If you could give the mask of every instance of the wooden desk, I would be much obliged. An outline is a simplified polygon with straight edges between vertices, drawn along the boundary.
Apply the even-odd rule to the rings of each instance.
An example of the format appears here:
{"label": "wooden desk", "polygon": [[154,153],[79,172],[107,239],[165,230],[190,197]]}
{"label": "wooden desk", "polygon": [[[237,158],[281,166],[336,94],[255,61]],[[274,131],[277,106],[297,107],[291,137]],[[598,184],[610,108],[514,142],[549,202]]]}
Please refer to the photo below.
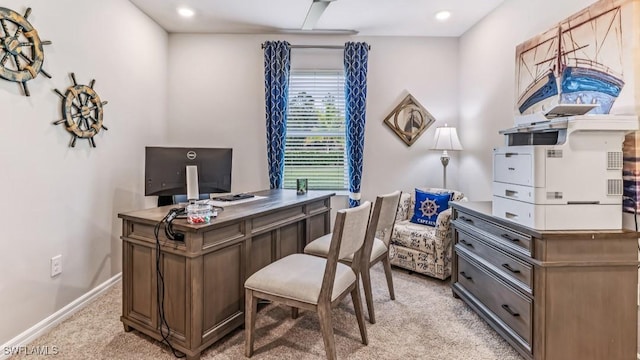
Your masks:
{"label": "wooden desk", "polygon": [[[248,276],[277,259],[303,250],[306,243],[330,231],[330,199],[335,193],[324,191],[310,191],[305,195],[297,195],[295,190],[267,190],[254,193],[267,198],[228,206],[208,225],[191,225],[181,218],[173,221],[173,230],[185,233],[184,243],[166,239],[162,226],[159,233],[160,251],[158,263],[164,279],[165,294],[164,298],[165,316],[171,330],[170,341],[175,348],[186,354],[188,359],[199,359],[201,351],[244,323],[244,282]],[[123,313],[121,317],[126,332],[135,329],[157,340],[161,340],[157,298],[156,245],[154,227],[167,213],[172,206],[155,208],[118,214],[123,220],[122,236],[123,296]]]}

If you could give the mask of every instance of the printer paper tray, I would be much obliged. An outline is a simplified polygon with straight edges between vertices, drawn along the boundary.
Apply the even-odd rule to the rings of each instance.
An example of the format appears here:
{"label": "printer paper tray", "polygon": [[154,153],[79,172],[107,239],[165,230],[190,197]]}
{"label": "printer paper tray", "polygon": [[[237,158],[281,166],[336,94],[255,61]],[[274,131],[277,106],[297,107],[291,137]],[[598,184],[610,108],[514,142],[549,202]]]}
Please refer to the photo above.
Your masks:
{"label": "printer paper tray", "polygon": [[568,205],[534,204],[501,197],[493,195],[492,215],[538,230],[613,230],[622,229],[622,210],[620,204],[574,204]]}
{"label": "printer paper tray", "polygon": [[566,192],[555,188],[551,189],[543,187],[536,187],[520,185],[494,181],[492,195],[500,197],[534,204],[553,205],[565,205],[573,203],[579,203],[616,204],[621,207],[621,197],[618,195],[606,195],[606,193],[595,191],[583,194],[568,188],[573,184],[566,184],[564,188]]}

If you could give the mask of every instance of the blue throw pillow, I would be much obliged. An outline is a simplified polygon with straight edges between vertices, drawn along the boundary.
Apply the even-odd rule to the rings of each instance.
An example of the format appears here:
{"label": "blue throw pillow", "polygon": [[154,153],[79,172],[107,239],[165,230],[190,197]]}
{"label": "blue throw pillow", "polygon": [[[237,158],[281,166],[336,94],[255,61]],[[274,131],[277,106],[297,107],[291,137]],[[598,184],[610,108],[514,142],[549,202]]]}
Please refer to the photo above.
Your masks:
{"label": "blue throw pillow", "polygon": [[411,222],[424,225],[432,226],[436,226],[436,222],[438,215],[449,207],[448,203],[449,203],[451,197],[451,193],[432,193],[426,192],[416,189],[414,213]]}

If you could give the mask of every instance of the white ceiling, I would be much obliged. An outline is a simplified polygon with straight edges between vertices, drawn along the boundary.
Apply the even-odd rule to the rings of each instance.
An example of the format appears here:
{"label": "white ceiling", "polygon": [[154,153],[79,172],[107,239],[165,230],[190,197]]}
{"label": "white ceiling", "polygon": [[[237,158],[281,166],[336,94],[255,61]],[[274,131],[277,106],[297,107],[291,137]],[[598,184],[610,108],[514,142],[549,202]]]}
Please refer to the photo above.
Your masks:
{"label": "white ceiling", "polygon": [[[336,0],[331,2],[320,18],[315,29],[345,29],[358,31],[359,35],[374,36],[459,36],[505,0]],[[280,33],[289,30],[300,30],[313,0],[129,0],[169,32],[192,33],[239,33],[243,34],[262,33]],[[178,15],[176,9],[180,6],[186,6],[195,10],[196,15],[191,18],[184,18]],[[439,22],[433,16],[440,10],[449,10],[452,14],[451,18],[445,22]]]}

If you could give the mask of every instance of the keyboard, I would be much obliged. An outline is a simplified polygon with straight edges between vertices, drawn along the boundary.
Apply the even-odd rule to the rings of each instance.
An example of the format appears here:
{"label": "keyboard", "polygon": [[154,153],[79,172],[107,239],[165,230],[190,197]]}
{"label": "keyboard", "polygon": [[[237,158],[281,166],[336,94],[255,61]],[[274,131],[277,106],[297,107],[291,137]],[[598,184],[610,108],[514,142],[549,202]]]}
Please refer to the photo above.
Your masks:
{"label": "keyboard", "polygon": [[241,193],[237,194],[233,194],[216,197],[213,197],[212,200],[219,201],[226,201],[224,202],[241,200],[245,199],[252,198],[255,196],[252,194]]}

